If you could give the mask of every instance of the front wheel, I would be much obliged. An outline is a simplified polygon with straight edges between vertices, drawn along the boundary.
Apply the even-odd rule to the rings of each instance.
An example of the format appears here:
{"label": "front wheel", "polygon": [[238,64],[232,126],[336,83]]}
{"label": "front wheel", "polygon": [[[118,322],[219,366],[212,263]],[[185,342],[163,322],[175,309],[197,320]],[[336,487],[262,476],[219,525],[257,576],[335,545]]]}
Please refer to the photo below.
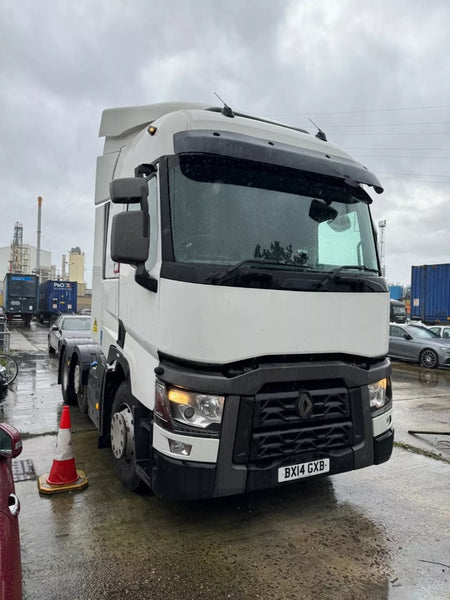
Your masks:
{"label": "front wheel", "polygon": [[133,408],[137,406],[137,402],[132,396],[125,381],[118,388],[112,405],[110,429],[111,446],[117,474],[123,485],[128,489],[132,491],[137,491],[143,487],[143,483],[136,473],[135,429],[134,424]]}
{"label": "front wheel", "polygon": [[426,349],[421,352],[419,359],[419,364],[423,367],[432,369],[437,368],[438,364],[438,357],[435,351],[431,349]]}

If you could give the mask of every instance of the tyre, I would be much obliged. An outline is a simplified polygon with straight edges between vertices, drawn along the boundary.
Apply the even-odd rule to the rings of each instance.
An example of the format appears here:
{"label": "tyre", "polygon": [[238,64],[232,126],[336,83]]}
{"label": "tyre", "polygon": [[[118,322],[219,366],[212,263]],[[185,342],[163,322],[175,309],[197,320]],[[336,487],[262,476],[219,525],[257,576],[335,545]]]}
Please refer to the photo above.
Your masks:
{"label": "tyre", "polygon": [[68,359],[66,352],[64,351],[61,358],[60,367],[62,371],[61,374],[61,381],[62,393],[65,403],[70,404],[76,404],[77,399],[74,386],[73,375],[73,370],[72,365],[67,365]]}
{"label": "tyre", "polygon": [[86,413],[87,409],[87,398],[86,389],[82,382],[82,367],[78,360],[77,360],[73,368],[73,372],[74,388],[77,400],[78,405],[81,413]]}
{"label": "tyre", "polygon": [[427,368],[433,369],[438,367],[438,357],[435,351],[429,348],[428,349],[424,349],[421,353],[419,358],[419,362],[420,366]]}
{"label": "tyre", "polygon": [[143,483],[136,473],[136,464],[135,441],[133,409],[138,403],[131,395],[126,382],[122,382],[118,388],[112,405],[110,426],[111,446],[117,474],[123,485],[128,489],[132,491],[138,491],[143,488]]}

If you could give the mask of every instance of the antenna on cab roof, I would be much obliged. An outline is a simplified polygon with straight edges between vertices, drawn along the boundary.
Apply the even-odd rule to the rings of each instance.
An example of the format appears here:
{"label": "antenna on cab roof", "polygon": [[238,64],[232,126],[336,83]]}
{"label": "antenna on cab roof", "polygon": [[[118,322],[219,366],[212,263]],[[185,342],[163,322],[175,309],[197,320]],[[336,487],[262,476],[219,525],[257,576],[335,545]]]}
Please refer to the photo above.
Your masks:
{"label": "antenna on cab roof", "polygon": [[326,135],[310,117],[309,119],[313,125],[317,128],[318,131],[315,136],[316,137],[321,140],[323,141],[327,141],[327,139]]}
{"label": "antenna on cab roof", "polygon": [[216,92],[213,92],[213,93],[219,100],[224,106],[222,110],[222,114],[225,116],[232,118],[234,118],[234,113],[232,109],[224,102]]}

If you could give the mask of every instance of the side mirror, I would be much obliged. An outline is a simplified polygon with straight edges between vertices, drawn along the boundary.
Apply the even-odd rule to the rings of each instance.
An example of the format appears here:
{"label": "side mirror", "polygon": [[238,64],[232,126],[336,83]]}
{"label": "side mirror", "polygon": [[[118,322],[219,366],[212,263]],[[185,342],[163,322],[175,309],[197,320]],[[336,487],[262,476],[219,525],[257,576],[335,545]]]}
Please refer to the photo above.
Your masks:
{"label": "side mirror", "polygon": [[403,335],[404,339],[408,340],[412,340],[413,339],[411,335],[405,332]]}
{"label": "side mirror", "polygon": [[148,257],[149,250],[150,224],[148,201],[148,180],[140,177],[116,179],[110,182],[110,198],[113,203],[132,204],[140,204],[141,210],[122,212],[113,217],[111,227],[111,259],[115,262],[136,265],[135,281],[143,287],[153,292],[157,291],[157,280],[150,276],[146,270],[144,264]]}
{"label": "side mirror", "polygon": [[112,218],[111,233],[111,257],[114,262],[136,265],[140,263],[145,263],[148,257],[149,247],[149,217],[142,210],[119,213]]}
{"label": "side mirror", "polygon": [[0,423],[0,455],[7,458],[14,458],[18,456],[22,451],[22,440],[19,432],[12,426],[6,423]]}
{"label": "side mirror", "polygon": [[116,179],[110,182],[110,197],[112,202],[116,204],[142,204],[142,200],[147,198],[148,194],[148,186],[147,181],[141,177],[136,177],[132,178],[122,178]]}

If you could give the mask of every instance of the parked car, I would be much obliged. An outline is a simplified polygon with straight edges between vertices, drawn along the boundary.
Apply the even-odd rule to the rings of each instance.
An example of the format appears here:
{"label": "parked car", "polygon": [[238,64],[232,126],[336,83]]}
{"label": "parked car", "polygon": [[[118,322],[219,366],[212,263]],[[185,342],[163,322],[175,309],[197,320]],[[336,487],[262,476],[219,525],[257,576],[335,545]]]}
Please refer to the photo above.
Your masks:
{"label": "parked car", "polygon": [[426,368],[436,368],[439,366],[450,366],[450,339],[446,339],[439,337],[436,333],[425,327],[413,325],[390,324],[389,349],[389,357],[414,362]]}
{"label": "parked car", "polygon": [[0,596],[5,599],[12,600],[22,600],[22,578],[19,531],[19,521],[20,503],[15,493],[15,488],[12,470],[12,459],[18,456],[22,450],[22,442],[19,432],[13,427],[5,423],[0,423]]}
{"label": "parked car", "polygon": [[61,337],[73,337],[83,338],[88,337],[91,323],[91,319],[89,316],[77,315],[68,315],[64,314],[59,316],[50,328],[48,335],[48,351],[50,354],[59,353],[59,348]]}
{"label": "parked car", "polygon": [[440,337],[448,339],[450,339],[450,325],[432,325],[434,326],[429,326],[428,329],[435,333]]}

